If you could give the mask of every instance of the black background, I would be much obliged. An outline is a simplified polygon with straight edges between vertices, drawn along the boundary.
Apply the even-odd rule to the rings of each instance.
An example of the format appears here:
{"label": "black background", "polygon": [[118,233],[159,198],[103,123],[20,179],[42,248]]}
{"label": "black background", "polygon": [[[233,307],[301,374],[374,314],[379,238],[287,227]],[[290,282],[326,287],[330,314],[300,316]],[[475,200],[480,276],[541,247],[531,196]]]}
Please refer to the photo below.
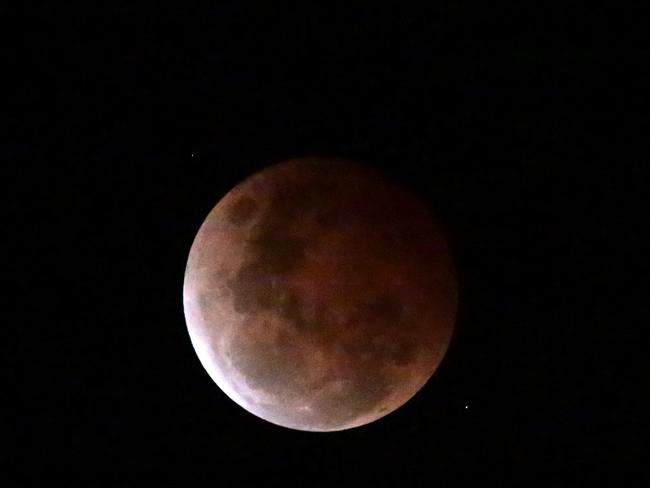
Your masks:
{"label": "black background", "polygon": [[[18,295],[8,307],[6,328],[13,337],[3,346],[12,393],[3,426],[9,440],[7,479],[84,479],[84,485],[125,486],[137,479],[178,480],[178,486],[192,486],[195,475],[216,486],[270,483],[411,486],[493,482],[523,486],[579,486],[627,473],[627,482],[639,481],[619,463],[644,454],[633,447],[642,434],[633,409],[631,376],[623,372],[622,351],[637,335],[645,261],[635,261],[632,252],[643,226],[640,203],[647,188],[646,161],[633,146],[644,132],[641,66],[646,55],[632,9],[624,20],[617,9],[488,5],[478,7],[461,2],[352,6],[257,7],[215,2],[209,8],[189,2],[173,8],[118,6],[92,12],[55,7],[18,14],[19,33],[8,44],[16,64],[6,114],[15,133],[8,141],[7,167],[18,176],[18,196],[10,199],[12,234],[19,237],[9,252],[10,289]],[[203,371],[188,339],[182,309],[182,279],[190,245],[207,212],[236,183],[272,162],[307,155],[353,158],[374,166],[427,199],[449,229],[462,282],[458,329],[444,362],[426,387],[401,409],[373,424],[340,433],[316,434],[286,430],[257,419],[229,400]]]}

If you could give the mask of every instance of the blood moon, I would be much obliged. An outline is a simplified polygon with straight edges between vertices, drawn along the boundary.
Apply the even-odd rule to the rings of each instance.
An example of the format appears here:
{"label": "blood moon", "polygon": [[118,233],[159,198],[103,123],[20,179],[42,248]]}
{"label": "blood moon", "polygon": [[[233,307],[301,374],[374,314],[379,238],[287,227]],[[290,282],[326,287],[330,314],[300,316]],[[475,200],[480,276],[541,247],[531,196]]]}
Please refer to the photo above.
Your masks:
{"label": "blood moon", "polygon": [[346,161],[311,158],[284,162],[258,172],[232,189],[207,216],[191,247],[184,282],[184,309],[189,333],[197,355],[210,376],[231,399],[250,412],[274,424],[305,431],[336,431],[367,424],[400,407],[428,381],[446,352],[455,321],[458,287],[448,244],[440,224],[421,200],[369,168]]}

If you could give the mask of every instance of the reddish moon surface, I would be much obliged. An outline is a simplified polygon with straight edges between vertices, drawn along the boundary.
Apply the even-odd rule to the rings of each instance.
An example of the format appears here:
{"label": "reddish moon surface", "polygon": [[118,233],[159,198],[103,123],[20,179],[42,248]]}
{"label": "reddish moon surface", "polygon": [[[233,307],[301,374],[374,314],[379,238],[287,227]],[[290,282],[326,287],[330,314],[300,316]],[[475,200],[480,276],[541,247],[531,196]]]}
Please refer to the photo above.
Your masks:
{"label": "reddish moon surface", "polygon": [[457,284],[449,246],[440,224],[424,202],[373,170],[351,162],[313,158],[287,161],[260,171],[233,188],[208,215],[191,246],[184,282],[184,309],[189,333],[198,357],[213,380],[235,402],[253,414],[277,425],[305,431],[337,431],[367,424],[399,408],[427,382],[443,358],[453,330],[457,304]]}

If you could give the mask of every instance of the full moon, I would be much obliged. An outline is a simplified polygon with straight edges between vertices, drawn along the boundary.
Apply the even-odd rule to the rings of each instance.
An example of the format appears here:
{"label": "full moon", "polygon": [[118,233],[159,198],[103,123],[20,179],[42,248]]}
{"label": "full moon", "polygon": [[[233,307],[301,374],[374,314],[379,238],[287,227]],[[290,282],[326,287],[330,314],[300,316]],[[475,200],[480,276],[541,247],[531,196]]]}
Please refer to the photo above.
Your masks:
{"label": "full moon", "polygon": [[357,163],[338,160],[311,158],[284,162],[262,170],[237,185],[213,208],[200,228],[190,250],[183,287],[184,312],[191,341],[204,368],[225,394],[247,411],[274,424],[303,431],[337,431],[368,424],[399,408],[423,387],[439,365],[447,349],[454,327],[457,304],[457,282],[449,244],[438,220],[425,202],[375,170]]}

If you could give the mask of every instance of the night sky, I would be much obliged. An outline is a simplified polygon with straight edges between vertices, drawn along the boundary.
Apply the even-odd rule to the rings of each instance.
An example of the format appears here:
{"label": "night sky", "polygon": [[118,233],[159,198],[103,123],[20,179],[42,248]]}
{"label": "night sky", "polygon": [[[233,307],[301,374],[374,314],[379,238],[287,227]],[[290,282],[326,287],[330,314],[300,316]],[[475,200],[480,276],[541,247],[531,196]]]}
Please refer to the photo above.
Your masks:
{"label": "night sky", "polygon": [[[238,2],[215,2],[208,8],[189,1],[167,9],[152,3],[146,8],[114,4],[109,10],[69,10],[56,6],[17,13],[18,33],[9,44],[12,87],[5,116],[12,128],[6,149],[10,201],[8,283],[12,296],[4,319],[11,338],[1,346],[8,381],[8,412],[3,419],[7,486],[23,486],[20,480],[82,479],[84,486],[146,486],[136,480],[166,480],[177,486],[200,486],[189,480],[197,475],[212,486],[318,486],[445,486],[493,482],[521,486],[592,486],[608,478],[633,487],[639,479],[621,463],[648,456],[635,446],[642,436],[631,375],[624,369],[625,347],[640,342],[640,311],[647,308],[647,261],[633,256],[644,222],[641,203],[648,188],[647,160],[634,146],[641,137],[647,96],[636,89],[649,81],[639,68],[647,58],[632,9],[624,21],[605,8],[552,8],[471,6],[465,2],[420,2],[418,6],[312,7],[245,7]],[[203,218],[229,189],[255,171],[283,159],[311,155],[354,159],[375,167],[425,199],[448,227],[460,274],[460,308],[456,332],[444,361],[429,383],[402,408],[373,424],[340,433],[314,434],[283,429],[252,416],[225,396],[203,370],[190,343],[182,310],[182,282],[189,249]]]}

